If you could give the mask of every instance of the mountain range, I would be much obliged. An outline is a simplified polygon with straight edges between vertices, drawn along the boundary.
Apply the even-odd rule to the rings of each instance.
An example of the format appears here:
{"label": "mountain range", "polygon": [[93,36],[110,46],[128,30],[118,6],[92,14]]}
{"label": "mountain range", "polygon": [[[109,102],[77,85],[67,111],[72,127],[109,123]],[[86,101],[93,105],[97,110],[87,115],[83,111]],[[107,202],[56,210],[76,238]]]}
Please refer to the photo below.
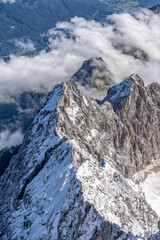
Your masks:
{"label": "mountain range", "polygon": [[[0,239],[5,240],[124,240],[160,240],[160,93],[160,84],[155,82],[145,85],[150,81],[149,76],[157,81],[159,65],[159,51],[158,32],[160,7],[159,0],[91,0],[0,0],[0,55],[1,61],[0,127]],[[78,37],[80,33],[91,40],[94,45],[90,48],[88,42]],[[132,72],[124,69],[133,67],[141,75],[133,74],[123,79]],[[73,20],[78,21],[81,27],[74,30]],[[85,32],[84,22],[92,31]],[[152,11],[144,10],[137,11],[140,7],[147,8]],[[75,16],[82,17],[73,19],[69,24],[69,20]],[[49,84],[55,88],[49,92]],[[80,66],[83,63],[76,73],[75,66]],[[70,51],[70,44],[75,46]],[[51,63],[48,68],[48,57]],[[27,63],[30,68],[24,68]],[[105,29],[106,35],[101,34]],[[139,64],[138,69],[133,65]],[[63,80],[61,84],[55,85]],[[97,37],[93,38],[92,33]],[[66,21],[60,24],[56,23]]]}
{"label": "mountain range", "polygon": [[[145,88],[142,78],[134,74],[122,82],[109,88],[107,96],[100,102],[81,94],[77,87],[66,82],[56,86],[43,103],[26,134],[17,155],[12,158],[8,167],[0,179],[0,189],[1,193],[0,200],[1,215],[0,226],[0,235],[2,240],[11,239],[36,239],[60,239],[74,240],[87,239],[108,240],[117,239],[121,240],[136,239],[159,240],[159,206],[152,200],[159,197],[158,185],[151,179],[159,174],[160,144],[160,85],[155,82]],[[150,192],[151,198],[148,197],[146,188],[142,185],[149,180],[151,184]]]}

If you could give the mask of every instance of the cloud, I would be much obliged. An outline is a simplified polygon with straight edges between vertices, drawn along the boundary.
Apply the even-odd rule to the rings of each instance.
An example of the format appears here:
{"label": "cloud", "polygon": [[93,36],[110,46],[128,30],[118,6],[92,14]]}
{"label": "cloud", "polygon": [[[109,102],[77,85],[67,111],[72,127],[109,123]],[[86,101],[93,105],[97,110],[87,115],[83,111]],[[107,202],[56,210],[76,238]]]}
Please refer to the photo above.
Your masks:
{"label": "cloud", "polygon": [[147,85],[153,81],[160,82],[160,40],[160,16],[147,10],[143,10],[134,14],[134,16],[127,13],[119,14],[114,14],[108,17],[104,23],[100,23],[93,21],[88,21],[82,18],[76,18],[71,19],[71,22],[58,22],[56,28],[49,30],[47,34],[51,50],[50,52],[41,51],[39,55],[32,57],[22,56],[20,57],[12,55],[9,62],[0,61],[0,95],[6,95],[11,92],[14,93],[25,90],[32,90],[39,91],[43,87],[50,91],[54,85],[60,82],[69,80],[72,75],[81,65],[83,61],[91,57],[101,56],[107,63],[113,75],[116,82],[118,82],[122,80],[132,73],[137,73],[143,78]]}
{"label": "cloud", "polygon": [[[147,84],[153,81],[160,82],[159,78],[160,68],[158,69],[160,65],[160,30],[159,26],[160,22],[160,15],[156,14],[146,9],[143,9],[134,15],[130,15],[129,13],[115,14],[108,17],[106,21],[102,24],[91,21],[87,21],[81,18],[75,18],[69,23],[64,22],[57,24],[57,31],[54,29],[49,31],[50,35],[60,32],[58,42],[54,39],[50,39],[52,48],[55,47],[64,51],[68,48],[68,50],[72,47],[72,52],[77,52],[86,58],[93,56],[102,56],[108,65],[117,82],[122,80],[133,72],[137,73],[142,76]],[[64,30],[72,36],[69,38],[65,37]],[[148,60],[147,64],[145,60]]]}
{"label": "cloud", "polygon": [[[28,39],[24,40],[26,39],[15,39],[13,42],[17,48],[23,51],[34,51],[35,49],[34,42],[33,44],[32,40]],[[12,28],[15,26],[11,26]]]}
{"label": "cloud", "polygon": [[1,2],[6,3],[10,3],[11,4],[16,2],[16,0],[1,0]]}
{"label": "cloud", "polygon": [[1,149],[7,146],[9,147],[14,146],[21,144],[21,143],[23,139],[23,135],[20,129],[12,133],[8,130],[6,130],[0,133],[0,149]]}

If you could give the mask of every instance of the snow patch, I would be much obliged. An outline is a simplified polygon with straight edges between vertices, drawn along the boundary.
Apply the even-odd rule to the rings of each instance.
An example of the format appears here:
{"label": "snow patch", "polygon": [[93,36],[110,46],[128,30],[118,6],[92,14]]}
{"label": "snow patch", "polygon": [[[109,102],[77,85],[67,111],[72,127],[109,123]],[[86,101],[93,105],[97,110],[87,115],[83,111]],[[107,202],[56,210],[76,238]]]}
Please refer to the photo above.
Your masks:
{"label": "snow patch", "polygon": [[152,209],[156,212],[159,217],[160,217],[160,160],[156,160],[158,161],[153,161],[153,163],[149,165],[143,170],[135,174],[134,178],[139,181],[146,198],[147,202],[151,205]]}
{"label": "snow patch", "polygon": [[96,159],[92,158],[81,165],[77,171],[76,177],[79,179],[82,184],[82,189],[84,200],[88,202],[93,205],[96,210],[104,217],[106,221],[117,224],[120,228],[126,232],[132,232],[137,238],[145,235],[145,227],[142,221],[133,216],[132,212],[138,215],[140,210],[137,207],[139,201],[145,201],[144,196],[142,192],[140,187],[134,181],[126,179],[119,174],[111,164],[108,158],[102,160],[106,163],[102,167],[98,165]]}

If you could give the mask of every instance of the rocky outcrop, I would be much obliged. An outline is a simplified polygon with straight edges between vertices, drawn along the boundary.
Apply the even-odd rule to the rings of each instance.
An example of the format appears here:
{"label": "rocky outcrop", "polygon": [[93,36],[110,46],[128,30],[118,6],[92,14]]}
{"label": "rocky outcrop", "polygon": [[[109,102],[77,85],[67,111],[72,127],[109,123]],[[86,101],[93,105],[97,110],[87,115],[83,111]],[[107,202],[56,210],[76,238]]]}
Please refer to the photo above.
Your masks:
{"label": "rocky outcrop", "polygon": [[[150,161],[149,157],[158,157],[153,151],[159,147],[159,142],[153,141],[152,145],[146,140],[146,149],[150,147],[150,155],[136,152],[131,140],[131,132],[137,138],[142,138],[147,128],[155,131],[153,123],[157,126],[159,99],[159,85],[155,84],[145,88],[141,79],[134,75],[108,91],[107,97],[102,103],[81,95],[76,87],[66,83],[57,86],[48,96],[34,120],[25,137],[18,155],[12,158],[9,166],[1,178],[0,187],[1,195],[0,200],[1,206],[0,231],[1,239],[36,239],[63,239],[70,240],[93,239],[104,240],[119,239],[123,240],[134,239],[146,239],[158,231],[157,225],[158,217],[146,200],[143,191],[131,177],[136,171],[147,165]],[[151,110],[153,115],[149,117],[150,121],[146,123],[145,117],[148,118]],[[137,129],[133,127],[137,120],[139,124]],[[138,151],[140,151],[138,142],[136,142]],[[133,132],[129,131],[132,126]]]}
{"label": "rocky outcrop", "polygon": [[119,117],[126,128],[129,136],[130,142],[130,160],[134,162],[133,166],[133,170],[131,174],[135,172],[140,170],[152,162],[152,160],[160,159],[160,102],[160,85],[157,83],[153,83],[145,88],[143,80],[136,75],[131,75],[129,78],[119,84],[114,86],[108,90],[107,97],[103,101],[109,101],[112,105],[114,110]]}

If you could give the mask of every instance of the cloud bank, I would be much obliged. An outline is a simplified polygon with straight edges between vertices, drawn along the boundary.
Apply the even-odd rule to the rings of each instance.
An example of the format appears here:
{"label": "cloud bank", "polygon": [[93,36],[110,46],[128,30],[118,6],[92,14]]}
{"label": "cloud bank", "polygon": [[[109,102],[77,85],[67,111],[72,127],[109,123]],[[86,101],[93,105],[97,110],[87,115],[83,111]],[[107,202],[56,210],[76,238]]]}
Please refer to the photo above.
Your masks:
{"label": "cloud bank", "polygon": [[6,3],[11,3],[9,4],[15,3],[16,0],[1,0],[1,2]]}
{"label": "cloud bank", "polygon": [[[29,39],[25,39],[21,38],[23,39],[15,39],[13,42],[17,48],[25,52],[30,51],[31,51],[31,52],[35,50],[35,47],[33,42],[31,42],[33,41]],[[12,28],[15,26],[11,26]]]}
{"label": "cloud bank", "polygon": [[[72,75],[76,72],[81,65],[83,61],[92,57],[97,57],[101,56],[105,61],[114,77],[117,83],[133,73],[139,74],[144,80],[146,85],[154,81],[160,83],[160,27],[160,16],[148,10],[142,10],[134,15],[126,13],[110,15],[104,23],[98,23],[94,21],[88,21],[82,18],[75,17],[69,22],[58,22],[56,28],[49,30],[47,34],[49,41],[51,52],[41,51],[39,55],[32,57],[22,56],[20,57],[12,55],[9,63],[0,59],[0,102],[7,101],[9,95],[17,93],[24,90],[45,91],[50,91],[58,83],[69,80]],[[6,132],[1,133],[0,146],[8,145],[15,140],[15,136],[18,136],[17,139],[21,139],[20,131],[13,136]],[[16,42],[24,49],[25,43]]]}
{"label": "cloud bank", "polygon": [[[120,81],[132,73],[137,73],[143,78],[147,84],[153,81],[159,82],[160,68],[160,16],[152,13],[151,11],[143,10],[141,12],[137,13],[133,16],[127,13],[110,15],[103,24],[98,23],[94,21],[86,21],[85,19],[76,17],[70,20],[72,22],[64,22],[58,23],[56,28],[48,31],[48,33],[51,51],[47,53],[48,52],[43,51],[38,55],[32,58],[24,56],[19,57],[15,56],[11,56],[11,60],[7,63],[2,60],[0,62],[0,94],[9,91],[14,92],[26,89],[27,90],[39,90],[43,84],[49,91],[56,84],[63,81],[67,81],[72,75],[81,65],[84,60],[93,57],[101,56],[107,63],[116,81]],[[143,61],[144,55],[149,61],[147,62]],[[141,60],[136,57],[141,57]]]}
{"label": "cloud bank", "polygon": [[22,142],[23,138],[23,135],[20,129],[18,130],[13,133],[12,133],[8,130],[6,130],[0,133],[0,149],[1,149],[7,146],[9,147],[18,145]]}

